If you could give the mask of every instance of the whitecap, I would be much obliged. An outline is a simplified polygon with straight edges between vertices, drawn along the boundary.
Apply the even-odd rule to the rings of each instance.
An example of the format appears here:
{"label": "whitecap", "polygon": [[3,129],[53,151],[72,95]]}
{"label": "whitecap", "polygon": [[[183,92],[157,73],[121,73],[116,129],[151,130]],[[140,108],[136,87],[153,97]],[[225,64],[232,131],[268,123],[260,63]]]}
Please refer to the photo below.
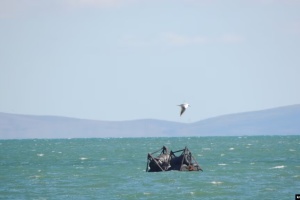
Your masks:
{"label": "whitecap", "polygon": [[269,169],[281,169],[287,167],[283,165],[279,166],[276,166]]}
{"label": "whitecap", "polygon": [[38,175],[33,175],[35,176],[30,176],[30,178],[32,178],[37,179],[42,177]]}
{"label": "whitecap", "polygon": [[80,160],[87,160],[89,158],[81,157]]}
{"label": "whitecap", "polygon": [[104,156],[103,158],[99,159],[103,161],[103,160],[107,160],[106,159]]}
{"label": "whitecap", "polygon": [[37,156],[41,157],[45,155],[43,154],[37,154]]}
{"label": "whitecap", "polygon": [[291,149],[288,150],[292,152],[296,151],[297,150]]}
{"label": "whitecap", "polygon": [[265,190],[270,191],[274,191],[276,189],[270,188],[265,188]]}
{"label": "whitecap", "polygon": [[234,150],[234,148],[232,147],[230,148],[228,149],[230,150]]}
{"label": "whitecap", "polygon": [[222,157],[226,154],[222,154],[220,156]]}
{"label": "whitecap", "polygon": [[216,181],[212,181],[211,183],[215,185],[218,185],[223,183],[224,182]]}
{"label": "whitecap", "polygon": [[226,166],[228,164],[222,163],[217,165],[221,166]]}

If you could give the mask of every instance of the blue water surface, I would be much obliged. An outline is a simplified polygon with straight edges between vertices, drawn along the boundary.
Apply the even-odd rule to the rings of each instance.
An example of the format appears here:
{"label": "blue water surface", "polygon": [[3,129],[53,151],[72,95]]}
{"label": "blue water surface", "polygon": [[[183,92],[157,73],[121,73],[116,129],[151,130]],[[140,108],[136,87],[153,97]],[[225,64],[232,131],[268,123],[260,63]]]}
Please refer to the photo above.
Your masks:
{"label": "blue water surface", "polygon": [[[300,136],[252,136],[250,137],[189,137],[157,138],[116,138],[27,140],[0,140],[0,199],[147,199],[290,199],[294,199],[296,193],[300,193]],[[200,172],[181,172],[177,171],[150,173],[146,173],[147,154],[159,149],[164,145],[174,151],[188,147],[204,171]]]}

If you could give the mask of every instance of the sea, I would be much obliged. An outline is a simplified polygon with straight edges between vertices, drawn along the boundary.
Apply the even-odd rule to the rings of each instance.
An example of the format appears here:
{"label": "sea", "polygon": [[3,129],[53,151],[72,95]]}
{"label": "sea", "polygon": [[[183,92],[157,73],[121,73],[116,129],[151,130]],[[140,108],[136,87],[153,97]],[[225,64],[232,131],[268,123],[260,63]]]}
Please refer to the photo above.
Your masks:
{"label": "sea", "polygon": [[[132,138],[102,138],[80,139],[34,139],[12,140],[0,140],[0,199],[32,199],[42,200],[53,199],[57,200],[76,199],[171,199],[229,199],[294,200],[296,194],[300,194],[300,136],[238,136],[234,137],[188,137]],[[161,149],[163,145],[174,151],[188,147],[192,154],[203,170],[187,172],[176,171],[158,172],[146,172],[147,154]]]}

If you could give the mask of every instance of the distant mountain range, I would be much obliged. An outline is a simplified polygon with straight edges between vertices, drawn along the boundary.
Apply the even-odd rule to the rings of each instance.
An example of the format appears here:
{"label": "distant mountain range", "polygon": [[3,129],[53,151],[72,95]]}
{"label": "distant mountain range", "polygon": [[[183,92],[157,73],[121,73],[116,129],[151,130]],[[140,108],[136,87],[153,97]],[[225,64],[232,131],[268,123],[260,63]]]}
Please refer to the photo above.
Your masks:
{"label": "distant mountain range", "polygon": [[192,123],[182,123],[160,120],[150,119],[146,119],[127,121],[105,121],[89,120],[73,118],[53,116],[41,116],[0,113],[0,139],[13,139],[36,138],[82,138],[105,137],[160,137],[183,136],[226,136],[259,135],[300,135],[300,104],[258,111],[241,113],[220,116]]}

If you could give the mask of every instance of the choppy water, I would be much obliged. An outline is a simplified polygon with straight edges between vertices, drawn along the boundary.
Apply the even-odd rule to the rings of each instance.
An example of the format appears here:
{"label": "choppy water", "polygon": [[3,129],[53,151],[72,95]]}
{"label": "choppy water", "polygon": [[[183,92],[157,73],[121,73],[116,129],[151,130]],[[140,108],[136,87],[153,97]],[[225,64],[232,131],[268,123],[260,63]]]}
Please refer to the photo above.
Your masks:
{"label": "choppy water", "polygon": [[[143,138],[91,139],[63,139],[41,140],[0,140],[0,199],[201,199],[294,199],[296,193],[300,193],[300,136],[259,136],[257,137],[221,137]],[[147,153],[159,149],[164,145],[173,150],[183,149],[187,145],[193,155],[204,170],[204,172],[180,172],[176,171],[153,173],[145,173]]]}

